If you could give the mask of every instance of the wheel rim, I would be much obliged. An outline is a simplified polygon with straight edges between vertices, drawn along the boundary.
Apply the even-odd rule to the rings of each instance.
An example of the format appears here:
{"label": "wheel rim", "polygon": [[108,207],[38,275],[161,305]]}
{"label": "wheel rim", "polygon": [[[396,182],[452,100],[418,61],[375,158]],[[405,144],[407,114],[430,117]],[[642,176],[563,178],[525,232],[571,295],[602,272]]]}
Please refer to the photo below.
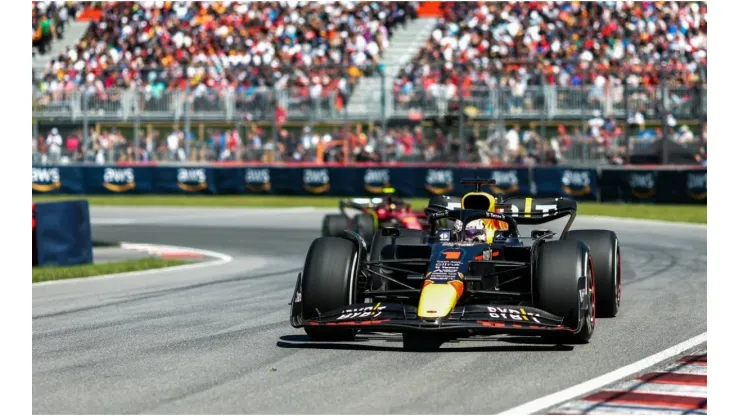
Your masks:
{"label": "wheel rim", "polygon": [[593,272],[593,267],[592,260],[589,256],[588,271],[588,277],[590,280],[589,284],[590,288],[589,293],[590,291],[590,300],[591,304],[590,311],[591,316],[590,316],[592,331],[595,326],[596,320],[596,295],[595,280]]}
{"label": "wheel rim", "polygon": [[616,301],[616,305],[619,306],[621,305],[622,285],[622,280],[621,276],[622,272],[621,261],[621,249],[617,245],[616,253],[617,261],[617,265],[615,273],[615,284],[617,288]]}

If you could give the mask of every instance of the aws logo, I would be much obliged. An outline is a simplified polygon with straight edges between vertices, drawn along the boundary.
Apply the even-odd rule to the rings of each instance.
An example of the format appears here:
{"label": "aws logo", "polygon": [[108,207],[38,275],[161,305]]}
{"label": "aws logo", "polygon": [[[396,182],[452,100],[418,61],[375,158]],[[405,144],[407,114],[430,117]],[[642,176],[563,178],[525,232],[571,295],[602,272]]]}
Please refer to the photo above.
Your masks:
{"label": "aws logo", "polygon": [[305,169],[303,172],[303,185],[304,189],[311,193],[318,194],[326,192],[330,189],[330,179],[328,169]]}
{"label": "aws logo", "polygon": [[449,192],[454,189],[454,175],[452,170],[446,169],[441,170],[429,169],[426,175],[426,182],[425,186],[427,190],[436,195],[441,195]]}
{"label": "aws logo", "polygon": [[32,168],[32,190],[39,192],[49,192],[61,188],[61,176],[58,168]]}
{"label": "aws logo", "polygon": [[656,179],[654,172],[647,172],[645,173],[632,173],[629,178],[629,183],[633,197],[642,199],[651,198],[655,196],[657,192]]}
{"label": "aws logo", "polygon": [[244,179],[246,188],[251,191],[256,192],[268,192],[271,188],[271,181],[269,169],[246,169]]}
{"label": "aws logo", "polygon": [[590,194],[592,191],[590,180],[589,171],[564,170],[562,175],[561,182],[563,191],[567,194],[573,196],[582,196]]}
{"label": "aws logo", "polygon": [[134,189],[136,185],[134,172],[132,168],[121,169],[115,168],[107,168],[104,170],[103,181],[103,186],[112,192],[126,192]]}
{"label": "aws logo", "polygon": [[387,169],[366,169],[364,176],[364,186],[367,191],[371,193],[378,194],[383,193],[384,189],[390,187],[390,171]]}
{"label": "aws logo", "polygon": [[208,187],[205,169],[201,168],[179,168],[177,174],[177,184],[180,189],[187,192],[196,192],[205,190]]}
{"label": "aws logo", "polygon": [[491,179],[496,180],[496,185],[491,185],[490,188],[496,194],[511,194],[519,190],[519,186],[517,172],[513,170],[508,170],[500,171],[496,170],[491,173]]}
{"label": "aws logo", "polygon": [[705,200],[707,197],[707,172],[699,173],[693,173],[689,172],[687,178],[687,191],[691,197],[696,200]]}

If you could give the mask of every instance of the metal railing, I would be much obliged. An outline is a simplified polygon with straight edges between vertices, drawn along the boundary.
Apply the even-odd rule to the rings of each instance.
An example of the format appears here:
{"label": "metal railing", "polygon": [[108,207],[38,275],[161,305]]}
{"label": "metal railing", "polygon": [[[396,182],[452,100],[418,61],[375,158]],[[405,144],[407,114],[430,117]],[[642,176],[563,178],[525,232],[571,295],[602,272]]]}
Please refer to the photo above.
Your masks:
{"label": "metal railing", "polygon": [[[182,121],[188,118],[193,121],[232,120],[273,121],[277,107],[284,108],[290,120],[332,121],[343,120],[366,121],[367,115],[359,113],[347,114],[337,97],[339,91],[330,91],[313,98],[303,89],[292,88],[284,89],[265,88],[248,94],[234,91],[209,89],[196,93],[190,90],[166,91],[156,95],[144,90],[130,89],[112,89],[93,93],[79,92],[41,93],[35,89],[33,117],[39,120],[56,120],[79,121],[85,118],[92,122],[99,121]],[[706,87],[693,87],[675,86],[602,89],[593,86],[563,87],[537,85],[528,87],[522,92],[506,87],[477,86],[463,90],[462,110],[466,117],[477,120],[498,120],[502,118],[513,120],[578,120],[591,116],[595,109],[603,116],[626,117],[630,111],[640,111],[646,119],[659,120],[661,104],[678,119],[704,119],[707,110]],[[459,114],[461,100],[456,96],[448,97],[442,89],[424,89],[418,88],[406,93],[386,91],[391,97],[392,107],[384,113],[391,119],[407,119],[411,113],[419,112],[425,117],[440,117]]]}

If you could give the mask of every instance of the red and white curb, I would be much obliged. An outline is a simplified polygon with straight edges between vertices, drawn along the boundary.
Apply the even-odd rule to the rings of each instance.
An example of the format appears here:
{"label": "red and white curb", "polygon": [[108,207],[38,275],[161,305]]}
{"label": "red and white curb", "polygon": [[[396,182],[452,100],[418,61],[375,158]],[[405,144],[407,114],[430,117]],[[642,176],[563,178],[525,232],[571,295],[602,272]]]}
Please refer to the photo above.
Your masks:
{"label": "red and white curb", "polygon": [[[32,287],[36,288],[51,285],[57,285],[94,282],[123,277],[128,277],[186,271],[206,267],[210,267],[223,265],[231,262],[235,259],[226,254],[212,251],[186,247],[133,243],[124,243],[120,243],[120,247],[146,251],[146,252],[161,256],[185,256],[192,258],[195,256],[211,258],[213,260],[194,262],[182,265],[113,274],[103,275],[84,278],[77,278],[34,283]],[[169,258],[178,258],[176,257],[166,257]]]}
{"label": "red and white curb", "polygon": [[122,249],[131,250],[142,252],[165,259],[201,259],[205,257],[204,251],[183,247],[151,244],[131,243],[121,243],[120,246]]}
{"label": "red and white curb", "polygon": [[[657,373],[706,375],[706,359],[702,365],[701,360],[689,363],[683,362],[686,358],[677,359],[674,357],[686,356],[687,351],[704,348],[702,352],[696,354],[706,354],[706,348],[701,346],[707,342],[707,331],[647,357],[563,390],[555,392],[501,412],[498,414],[540,414],[547,412],[554,414],[587,414],[591,413],[646,414],[706,414],[706,386],[686,386],[676,387],[673,393],[665,392],[671,388],[663,386],[669,383],[661,383],[654,380],[648,381],[648,387],[635,390],[634,385],[646,385],[646,381],[634,376],[671,360],[676,361],[673,365]],[[667,394],[677,402],[684,400],[680,397],[697,397],[681,394],[680,389],[694,391],[705,404],[693,410],[685,408],[691,404],[685,404],[679,410],[659,406],[635,405],[633,400],[630,404],[622,403],[617,399],[606,400],[618,391],[632,393],[632,398],[638,397],[639,393],[656,394]],[[608,387],[621,382],[613,389]],[[662,376],[672,378],[685,376]],[[604,392],[608,392],[609,396],[604,398]],[[546,409],[556,409],[551,412]],[[669,381],[665,377],[662,381]]]}
{"label": "red and white curb", "polygon": [[548,412],[548,414],[694,414],[707,414],[707,351],[703,350],[695,354],[683,356],[662,369],[647,373],[564,404]]}

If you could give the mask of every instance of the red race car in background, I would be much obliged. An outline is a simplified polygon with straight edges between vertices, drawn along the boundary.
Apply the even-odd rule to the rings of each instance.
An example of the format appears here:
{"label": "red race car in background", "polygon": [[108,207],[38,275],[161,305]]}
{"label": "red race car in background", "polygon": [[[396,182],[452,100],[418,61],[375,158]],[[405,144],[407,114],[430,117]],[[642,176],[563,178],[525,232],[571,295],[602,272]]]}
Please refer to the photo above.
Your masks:
{"label": "red race car in background", "polygon": [[[429,224],[423,211],[413,211],[410,203],[394,195],[395,189],[387,188],[383,191],[387,194],[382,197],[366,198],[353,198],[341,200],[339,204],[340,214],[328,214],[324,217],[322,227],[322,236],[339,236],[346,230],[351,230],[360,234],[365,241],[370,244],[376,230],[386,226],[429,231]],[[359,212],[352,216],[347,210],[355,210]]]}

